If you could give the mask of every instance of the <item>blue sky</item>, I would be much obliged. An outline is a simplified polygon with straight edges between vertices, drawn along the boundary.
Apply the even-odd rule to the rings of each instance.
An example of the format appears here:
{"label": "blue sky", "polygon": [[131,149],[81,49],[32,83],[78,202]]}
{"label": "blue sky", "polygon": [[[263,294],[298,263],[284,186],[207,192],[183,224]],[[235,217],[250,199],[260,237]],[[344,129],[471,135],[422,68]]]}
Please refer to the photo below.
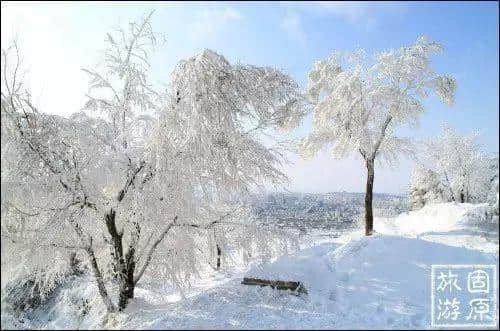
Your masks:
{"label": "blue sky", "polygon": [[[35,96],[44,110],[53,113],[68,114],[79,109],[84,101],[87,79],[79,69],[97,63],[105,34],[113,27],[137,18],[150,9],[154,9],[153,26],[156,31],[166,34],[167,43],[154,56],[152,78],[156,81],[166,83],[175,63],[206,48],[212,49],[224,55],[229,61],[260,65],[270,65],[288,71],[304,88],[307,74],[314,62],[323,58],[335,50],[352,50],[359,47],[364,48],[370,53],[410,44],[420,35],[425,35],[445,45],[447,51],[431,59],[437,72],[453,74],[458,82],[456,102],[452,108],[443,105],[434,96],[425,101],[427,112],[422,118],[420,127],[415,130],[402,129],[401,134],[418,138],[436,136],[440,130],[440,125],[446,122],[464,134],[478,128],[482,133],[480,140],[486,152],[499,153],[499,105],[498,2],[378,2],[374,3],[320,2],[297,3],[277,2],[239,3],[235,2],[185,3],[135,2],[111,3],[17,3],[2,2],[2,48],[14,33],[18,34],[29,73],[28,77]],[[365,171],[360,159],[333,160],[324,152],[313,160],[304,161],[292,155],[293,165],[285,168],[291,179],[288,189],[308,192],[349,191],[364,191]],[[413,163],[403,159],[396,169],[377,167],[375,177],[375,192],[401,193],[406,190]],[[303,136],[311,126],[309,118],[294,136]]]}

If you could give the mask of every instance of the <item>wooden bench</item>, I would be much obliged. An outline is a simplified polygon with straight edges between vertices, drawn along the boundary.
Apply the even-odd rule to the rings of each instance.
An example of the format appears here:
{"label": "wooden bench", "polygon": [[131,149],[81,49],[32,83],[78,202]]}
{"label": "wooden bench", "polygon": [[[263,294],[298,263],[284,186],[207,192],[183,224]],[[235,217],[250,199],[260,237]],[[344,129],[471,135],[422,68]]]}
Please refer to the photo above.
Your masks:
{"label": "wooden bench", "polygon": [[275,281],[271,280],[267,280],[255,278],[251,278],[245,277],[241,283],[241,284],[248,285],[269,286],[274,289],[283,290],[290,290],[298,295],[302,293],[304,294],[308,294],[307,290],[301,282],[289,281],[281,281],[277,280]]}

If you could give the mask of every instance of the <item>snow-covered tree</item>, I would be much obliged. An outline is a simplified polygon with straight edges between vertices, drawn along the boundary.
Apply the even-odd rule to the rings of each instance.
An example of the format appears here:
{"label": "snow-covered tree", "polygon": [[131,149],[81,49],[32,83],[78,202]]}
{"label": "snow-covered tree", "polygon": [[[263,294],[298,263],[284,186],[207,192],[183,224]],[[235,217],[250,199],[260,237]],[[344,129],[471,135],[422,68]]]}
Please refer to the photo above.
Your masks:
{"label": "snow-covered tree", "polygon": [[488,203],[492,206],[492,210],[494,215],[499,216],[500,212],[499,211],[500,207],[499,190],[499,181],[498,177],[492,182],[492,186],[490,192],[488,196]]}
{"label": "snow-covered tree", "polygon": [[498,178],[498,158],[491,157],[480,151],[480,146],[477,140],[479,135],[478,131],[467,135],[461,135],[454,129],[444,125],[441,135],[435,138],[424,142],[424,149],[421,158],[422,162],[428,164],[433,170],[439,174],[441,183],[445,188],[449,201],[476,203],[482,202],[486,202],[493,189],[495,180]]}
{"label": "snow-covered tree", "polygon": [[[52,249],[83,252],[94,275],[99,292],[108,311],[123,309],[134,296],[135,286],[148,271],[178,283],[197,272],[197,245],[215,241],[218,248],[223,247],[230,240],[242,242],[248,248],[269,244],[269,238],[258,234],[250,224],[245,225],[238,201],[238,195],[265,181],[279,183],[287,178],[277,167],[284,161],[281,144],[272,146],[260,136],[273,128],[286,129],[295,126],[302,114],[297,84],[289,76],[271,68],[229,64],[222,56],[208,50],[177,65],[168,94],[157,92],[148,80],[149,64],[148,55],[157,42],[148,15],[139,24],[131,23],[128,31],[118,30],[118,36],[108,34],[103,69],[84,69],[91,76],[91,84],[85,109],[93,113],[79,112],[68,118],[41,113],[33,102],[19,75],[20,59],[17,47],[12,48],[15,52],[2,51],[2,160],[9,159],[5,167],[2,161],[2,183],[12,183],[2,195],[2,216],[8,216],[11,221],[2,224],[2,237],[42,252]],[[119,299],[115,301],[109,291],[115,279]],[[9,153],[4,155],[4,137]],[[14,57],[13,67],[7,62]],[[153,264],[159,268],[148,268]]]}
{"label": "snow-covered tree", "polygon": [[441,184],[440,177],[437,173],[430,169],[422,167],[417,167],[412,174],[410,186],[409,201],[409,209],[414,210],[419,209],[428,204],[447,201],[447,196],[445,191],[445,187]]}
{"label": "snow-covered tree", "polygon": [[499,215],[500,202],[499,195],[499,156],[489,157],[490,173],[490,189],[487,197],[487,201],[492,207],[493,214],[497,216]]}
{"label": "snow-covered tree", "polygon": [[353,152],[359,152],[365,163],[367,170],[365,213],[366,235],[373,234],[373,225],[372,197],[374,178],[374,160],[394,163],[400,153],[410,154],[411,150],[409,140],[396,136],[396,130],[405,124],[416,125],[420,116],[424,111],[422,100],[428,96],[429,91],[433,91],[448,105],[452,105],[457,82],[452,77],[436,74],[430,65],[430,54],[442,51],[443,46],[424,37],[419,37],[414,44],[394,50],[385,51],[375,55],[373,64],[366,60],[365,51],[359,50],[349,54],[335,52],[326,59],[315,63],[313,70],[309,74],[307,97],[313,106],[314,116],[312,133],[300,142],[299,147],[305,157],[311,157],[325,146],[331,145],[333,157],[342,158]]}

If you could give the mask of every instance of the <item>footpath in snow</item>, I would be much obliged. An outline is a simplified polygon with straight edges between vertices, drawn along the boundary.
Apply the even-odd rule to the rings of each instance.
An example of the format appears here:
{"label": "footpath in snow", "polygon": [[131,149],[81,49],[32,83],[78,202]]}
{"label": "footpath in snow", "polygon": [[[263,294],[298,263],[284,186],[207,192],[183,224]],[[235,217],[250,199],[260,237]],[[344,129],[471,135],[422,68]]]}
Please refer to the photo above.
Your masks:
{"label": "footpath in snow", "polygon": [[[496,264],[498,269],[498,232],[486,234],[475,228],[474,222],[481,213],[482,205],[471,205],[439,204],[393,218],[379,218],[375,220],[376,235],[364,237],[361,232],[344,235],[335,242],[325,242],[302,250],[292,256],[284,256],[272,263],[254,265],[244,272],[225,279],[219,279],[217,284],[208,285],[197,294],[176,302],[164,303],[155,302],[151,292],[138,288],[137,296],[124,313],[115,315],[106,322],[105,328],[149,329],[184,328],[222,329],[235,328],[256,329],[287,328],[304,329],[380,329],[415,329],[430,328],[430,272],[432,264]],[[254,276],[262,278],[303,281],[310,295],[297,297],[267,288],[240,285],[243,276]],[[79,322],[58,318],[55,313],[53,320],[44,325],[50,328],[78,327],[83,328],[102,328],[102,316],[92,310],[85,319]]]}

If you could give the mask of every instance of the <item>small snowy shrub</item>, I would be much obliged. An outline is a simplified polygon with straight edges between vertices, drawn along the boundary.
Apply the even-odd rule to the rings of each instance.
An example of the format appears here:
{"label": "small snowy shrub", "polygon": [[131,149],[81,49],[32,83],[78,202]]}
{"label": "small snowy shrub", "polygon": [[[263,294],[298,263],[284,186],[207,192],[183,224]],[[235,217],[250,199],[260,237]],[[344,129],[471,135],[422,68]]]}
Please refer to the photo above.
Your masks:
{"label": "small snowy shrub", "polygon": [[41,271],[28,273],[16,278],[6,284],[5,289],[2,294],[2,302],[14,312],[20,314],[37,308],[46,302],[47,302],[58,286],[60,286],[70,275],[70,273],[61,274],[54,278],[47,279],[47,271],[43,270]]}
{"label": "small snowy shrub", "polygon": [[2,279],[2,306],[13,312],[18,316],[33,309],[36,309],[48,301],[59,287],[68,281],[71,277],[80,276],[86,271],[75,254],[70,254],[69,259],[63,254],[57,254],[51,255],[47,250],[44,254],[50,258],[46,261],[41,261],[39,257],[39,263],[30,267],[26,266],[27,261],[31,263],[34,254],[30,254],[30,250],[26,254],[20,254],[17,259],[18,264],[15,268],[13,265],[14,261],[8,261],[4,266],[8,266],[11,272],[5,275]]}
{"label": "small snowy shrub", "polygon": [[472,209],[467,212],[465,216],[466,222],[477,227],[483,230],[489,231],[493,230],[498,227],[498,216],[495,215],[492,207],[486,203],[478,204]]}
{"label": "small snowy shrub", "polygon": [[5,293],[4,297],[2,298],[8,306],[10,306],[14,312],[23,312],[31,308],[35,308],[39,306],[44,301],[40,292],[40,286],[34,282],[33,278],[26,278],[19,281],[17,280],[11,282],[6,286]]}

